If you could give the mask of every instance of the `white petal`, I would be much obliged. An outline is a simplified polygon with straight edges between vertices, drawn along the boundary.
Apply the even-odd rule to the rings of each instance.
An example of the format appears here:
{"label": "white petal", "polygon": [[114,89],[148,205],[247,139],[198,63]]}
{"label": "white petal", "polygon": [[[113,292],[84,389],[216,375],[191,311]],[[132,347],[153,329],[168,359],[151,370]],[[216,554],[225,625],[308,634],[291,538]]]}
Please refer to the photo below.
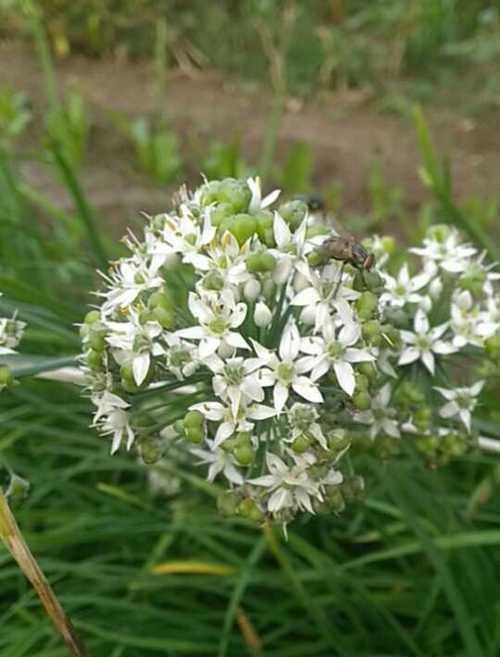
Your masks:
{"label": "white petal", "polygon": [[402,352],[398,361],[398,365],[405,365],[414,362],[419,359],[420,355],[419,350],[413,347],[408,347]]}
{"label": "white petal", "polygon": [[300,306],[308,306],[319,302],[321,298],[318,293],[316,289],[312,287],[308,287],[300,291],[291,301],[291,305]]}
{"label": "white petal", "polygon": [[150,353],[145,353],[139,355],[134,358],[132,366],[135,383],[139,386],[143,383],[149,370],[150,362]]}
{"label": "white petal", "polygon": [[435,368],[435,361],[433,353],[429,351],[424,351],[426,352],[423,352],[421,357],[424,364],[428,371],[432,374],[434,374]]}
{"label": "white petal", "polygon": [[355,386],[355,380],[352,366],[348,363],[343,361],[336,361],[333,365],[336,376],[339,384],[342,389],[350,396],[353,394]]}
{"label": "white petal", "polygon": [[275,212],[274,215],[273,230],[276,243],[279,249],[283,249],[285,247],[290,243],[291,239],[291,233],[290,229],[288,225],[278,212]]}
{"label": "white petal", "polygon": [[263,420],[271,418],[276,416],[276,411],[274,408],[270,407],[260,404],[253,404],[248,410],[247,417],[252,420]]}
{"label": "white petal", "polygon": [[246,341],[241,334],[234,332],[229,332],[225,337],[225,341],[231,346],[237,348],[246,349],[250,349],[249,345]]}
{"label": "white petal", "polygon": [[274,405],[279,414],[282,410],[288,398],[289,394],[288,388],[281,383],[277,382],[274,388],[273,395]]}
{"label": "white petal", "polygon": [[201,360],[212,356],[216,351],[220,343],[220,339],[218,338],[208,336],[203,338],[199,345],[199,356]]}
{"label": "white petal", "polygon": [[313,403],[321,403],[324,401],[321,393],[319,389],[310,379],[306,377],[301,376],[296,378],[292,384],[292,387],[295,392],[304,398]]}

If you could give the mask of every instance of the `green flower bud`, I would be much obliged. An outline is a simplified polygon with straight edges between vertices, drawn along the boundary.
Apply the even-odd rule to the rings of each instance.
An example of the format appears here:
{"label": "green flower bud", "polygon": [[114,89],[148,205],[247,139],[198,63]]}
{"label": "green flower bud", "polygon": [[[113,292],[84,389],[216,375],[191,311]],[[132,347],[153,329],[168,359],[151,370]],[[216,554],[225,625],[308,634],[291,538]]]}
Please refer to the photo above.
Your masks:
{"label": "green flower bud", "polygon": [[311,441],[309,437],[304,434],[301,434],[293,441],[292,446],[293,451],[298,454],[302,454],[308,450],[311,444]]}
{"label": "green flower bud", "polygon": [[363,338],[369,342],[375,337],[380,337],[381,330],[381,326],[379,321],[375,320],[369,320],[362,325],[362,334]]}
{"label": "green flower bud", "polygon": [[363,271],[362,274],[366,288],[376,293],[381,292],[384,286],[384,282],[381,276],[375,271]]}
{"label": "green flower bud", "polygon": [[337,429],[328,434],[328,448],[335,452],[339,452],[343,450],[349,446],[352,440],[347,436],[345,429]]}
{"label": "green flower bud", "polygon": [[103,352],[106,347],[106,342],[105,338],[106,334],[104,331],[100,330],[98,331],[94,331],[90,333],[88,340],[88,346],[95,351],[99,352]]}
{"label": "green flower bud", "polygon": [[217,270],[212,270],[207,273],[204,277],[202,281],[202,285],[205,289],[219,291],[223,289],[224,285],[224,280],[221,274]]}
{"label": "green flower bud", "polygon": [[428,430],[431,426],[432,414],[432,409],[426,406],[420,406],[415,412],[413,417],[413,421],[415,425],[418,430],[424,432]]}
{"label": "green flower bud", "polygon": [[0,390],[11,385],[13,383],[14,379],[12,372],[8,366],[1,365],[0,368]]}
{"label": "green flower bud", "polygon": [[122,376],[120,383],[121,383],[121,387],[127,392],[131,394],[138,392],[139,388],[135,383],[136,382],[132,379],[124,378]]}
{"label": "green flower bud", "polygon": [[309,265],[313,267],[317,267],[324,264],[327,260],[324,254],[322,254],[319,250],[315,250],[310,253],[307,258]]}
{"label": "green flower bud", "polygon": [[200,197],[200,205],[207,206],[213,203],[220,201],[219,196],[219,192],[221,188],[221,181],[209,181],[204,187]]}
{"label": "green flower bud", "polygon": [[251,237],[255,234],[257,225],[255,218],[251,215],[247,214],[237,214],[234,218],[233,222],[229,229],[241,246]]}
{"label": "green flower bud", "polygon": [[226,491],[218,495],[217,500],[217,507],[219,512],[223,515],[228,517],[237,515],[238,511],[238,507],[240,503],[240,499],[237,494],[232,491]]}
{"label": "green flower bud", "polygon": [[378,305],[378,299],[373,293],[369,291],[364,291],[361,295],[355,302],[356,308],[359,318],[363,321],[371,319],[374,315],[377,309]]}
{"label": "green flower bud", "polygon": [[233,178],[228,178],[220,182],[218,193],[218,198],[219,202],[229,204],[232,208],[234,213],[245,212],[247,211],[251,198],[251,192],[246,182],[242,180],[237,180]]}
{"label": "green flower bud", "polygon": [[84,322],[85,324],[90,325],[100,320],[100,312],[97,310],[91,310],[85,315]]}
{"label": "green flower bud", "polygon": [[93,370],[99,370],[102,365],[102,352],[96,351],[92,349],[86,354],[86,362],[89,368]]}
{"label": "green flower bud", "polygon": [[250,498],[246,498],[241,501],[238,507],[238,511],[239,515],[255,522],[259,522],[263,520],[264,516],[262,512],[258,507],[256,503]]}
{"label": "green flower bud", "polygon": [[331,228],[323,224],[318,223],[308,227],[306,231],[306,239],[310,239],[319,235],[331,234],[332,230]]}
{"label": "green flower bud", "polygon": [[255,455],[254,451],[250,445],[245,445],[245,444],[236,447],[233,453],[236,459],[240,465],[244,466],[248,466],[254,461]]}
{"label": "green flower bud", "polygon": [[204,417],[202,413],[196,410],[192,410],[187,412],[184,418],[183,422],[184,428],[193,427],[198,428],[202,428],[204,424]]}
{"label": "green flower bud", "polygon": [[210,216],[212,225],[216,227],[219,227],[223,221],[234,214],[233,207],[228,203],[221,203],[213,208]]}
{"label": "green flower bud", "polygon": [[204,431],[203,427],[191,426],[187,426],[184,422],[184,434],[187,440],[195,444],[202,444],[204,436]]}
{"label": "green flower bud", "polygon": [[410,326],[410,317],[406,312],[401,309],[387,308],[384,312],[384,318],[387,323],[398,329],[408,329]]}
{"label": "green flower bud", "polygon": [[342,512],[345,508],[345,501],[340,487],[330,487],[327,492],[326,499],[329,507],[333,512],[338,513]]}
{"label": "green flower bud", "polygon": [[296,230],[302,222],[306,216],[308,211],[307,204],[299,200],[294,200],[280,205],[278,211],[284,220],[289,224],[292,231]]}
{"label": "green flower bud", "polygon": [[149,436],[141,439],[139,444],[140,448],[140,454],[143,461],[146,465],[152,465],[158,462],[161,458],[163,454],[163,451],[161,447],[160,441],[156,438]]}
{"label": "green flower bud", "polygon": [[363,362],[356,365],[357,371],[367,377],[369,381],[374,380],[377,376],[377,370],[373,362]]}
{"label": "green flower bud", "polygon": [[263,242],[267,244],[268,231],[270,231],[273,237],[273,241],[274,243],[273,224],[274,221],[272,212],[266,210],[262,210],[252,216],[254,216],[257,224],[256,228],[259,239]]}
{"label": "green flower bud", "polygon": [[154,318],[164,329],[169,330],[173,330],[175,327],[175,315],[173,311],[165,308],[161,306],[157,306],[153,308],[152,314]]}
{"label": "green flower bud", "polygon": [[359,391],[354,394],[352,398],[353,404],[355,408],[361,411],[368,410],[371,406],[371,397],[367,392],[363,391]]}

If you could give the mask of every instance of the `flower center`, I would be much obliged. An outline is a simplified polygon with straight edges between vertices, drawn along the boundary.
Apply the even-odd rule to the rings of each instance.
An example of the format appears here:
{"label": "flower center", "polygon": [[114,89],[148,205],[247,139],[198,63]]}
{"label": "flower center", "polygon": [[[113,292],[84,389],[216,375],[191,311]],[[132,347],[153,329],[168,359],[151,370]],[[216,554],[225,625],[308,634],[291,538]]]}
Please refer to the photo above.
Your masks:
{"label": "flower center", "polygon": [[226,365],[223,370],[223,374],[224,378],[229,385],[239,385],[242,381],[244,377],[244,368],[240,365]]}
{"label": "flower center", "polygon": [[218,336],[223,335],[229,327],[228,321],[221,317],[216,317],[208,323],[208,328],[211,333]]}
{"label": "flower center", "polygon": [[427,335],[418,335],[416,341],[416,346],[421,352],[430,351],[432,346],[432,342],[431,341]]}
{"label": "flower center", "polygon": [[292,382],[295,374],[295,368],[293,363],[281,362],[277,367],[275,371],[276,376],[281,383],[288,385]]}
{"label": "flower center", "polygon": [[330,342],[327,346],[327,354],[331,360],[335,360],[339,358],[345,351],[345,347],[338,341],[335,340]]}

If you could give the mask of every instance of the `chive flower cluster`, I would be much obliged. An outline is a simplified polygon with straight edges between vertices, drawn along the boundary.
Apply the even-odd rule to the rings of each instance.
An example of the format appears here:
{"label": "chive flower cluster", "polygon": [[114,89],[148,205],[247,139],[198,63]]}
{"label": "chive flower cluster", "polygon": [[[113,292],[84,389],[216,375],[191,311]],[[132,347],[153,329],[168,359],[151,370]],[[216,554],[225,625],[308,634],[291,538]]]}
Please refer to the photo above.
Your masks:
{"label": "chive flower cluster", "polygon": [[445,226],[431,229],[421,248],[412,250],[421,260],[421,269],[412,276],[407,263],[395,271],[392,239],[374,237],[368,245],[378,259],[371,272],[331,258],[323,245],[336,232],[299,199],[278,204],[279,191],[262,197],[260,179],[208,181],[191,194],[182,189],[171,211],[147,219],[143,240],[129,234],[125,241],[131,255],[111,264],[99,297],[100,305],[88,313],[81,327],[83,345],[82,364],[95,410],[93,425],[111,440],[111,451],[134,446],[145,463],[152,464],[183,454],[206,468],[208,480],[221,482],[226,490],[219,498],[220,511],[260,521],[268,519],[286,523],[299,513],[337,512],[363,489],[362,477],[352,474],[357,447],[375,444],[383,457],[392,453],[404,434],[432,461],[443,462],[473,441],[472,415],[485,378],[455,386],[453,359],[468,358],[493,347],[500,324],[494,273],[472,246],[462,243],[457,232]]}

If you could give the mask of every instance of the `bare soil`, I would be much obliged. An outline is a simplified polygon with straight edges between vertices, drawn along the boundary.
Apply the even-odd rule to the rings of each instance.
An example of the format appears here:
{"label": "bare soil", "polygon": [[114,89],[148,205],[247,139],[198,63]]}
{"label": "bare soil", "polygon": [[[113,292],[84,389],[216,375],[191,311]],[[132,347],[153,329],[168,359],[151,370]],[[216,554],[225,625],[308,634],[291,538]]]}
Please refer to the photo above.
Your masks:
{"label": "bare soil", "polygon": [[[282,156],[297,139],[310,144],[316,153],[315,180],[319,189],[339,180],[343,190],[342,213],[362,213],[368,209],[367,178],[375,157],[380,162],[387,185],[403,188],[406,207],[413,212],[427,196],[417,174],[419,159],[413,127],[400,115],[376,112],[373,101],[362,92],[326,96],[311,102],[288,101],[279,133],[278,156]],[[90,108],[92,125],[88,156],[81,174],[81,182],[90,200],[113,233],[120,232],[136,217],[139,210],[155,213],[167,208],[171,190],[156,187],[133,168],[133,153],[113,124],[112,115],[115,111],[132,117],[155,110],[151,67],[150,63],[112,60],[93,60],[81,57],[72,57],[57,64],[57,74],[61,89],[74,88],[81,94]],[[270,113],[271,95],[269,90],[224,80],[215,73],[201,73],[191,77],[174,72],[168,80],[164,101],[165,113],[178,132],[189,162],[187,178],[195,184],[199,178],[196,156],[211,139],[229,139],[237,133],[241,136],[244,152],[250,161],[256,162]],[[450,159],[457,198],[497,195],[500,166],[500,133],[492,117],[474,122],[461,113],[460,107],[455,106],[445,111],[427,108],[427,115],[439,148]],[[31,149],[40,139],[40,124],[47,106],[41,72],[35,55],[31,50],[16,43],[0,43],[0,86],[7,84],[28,94],[36,119],[23,146]],[[71,202],[51,171],[43,164],[27,161],[21,165],[28,182],[62,207],[69,207]]]}

